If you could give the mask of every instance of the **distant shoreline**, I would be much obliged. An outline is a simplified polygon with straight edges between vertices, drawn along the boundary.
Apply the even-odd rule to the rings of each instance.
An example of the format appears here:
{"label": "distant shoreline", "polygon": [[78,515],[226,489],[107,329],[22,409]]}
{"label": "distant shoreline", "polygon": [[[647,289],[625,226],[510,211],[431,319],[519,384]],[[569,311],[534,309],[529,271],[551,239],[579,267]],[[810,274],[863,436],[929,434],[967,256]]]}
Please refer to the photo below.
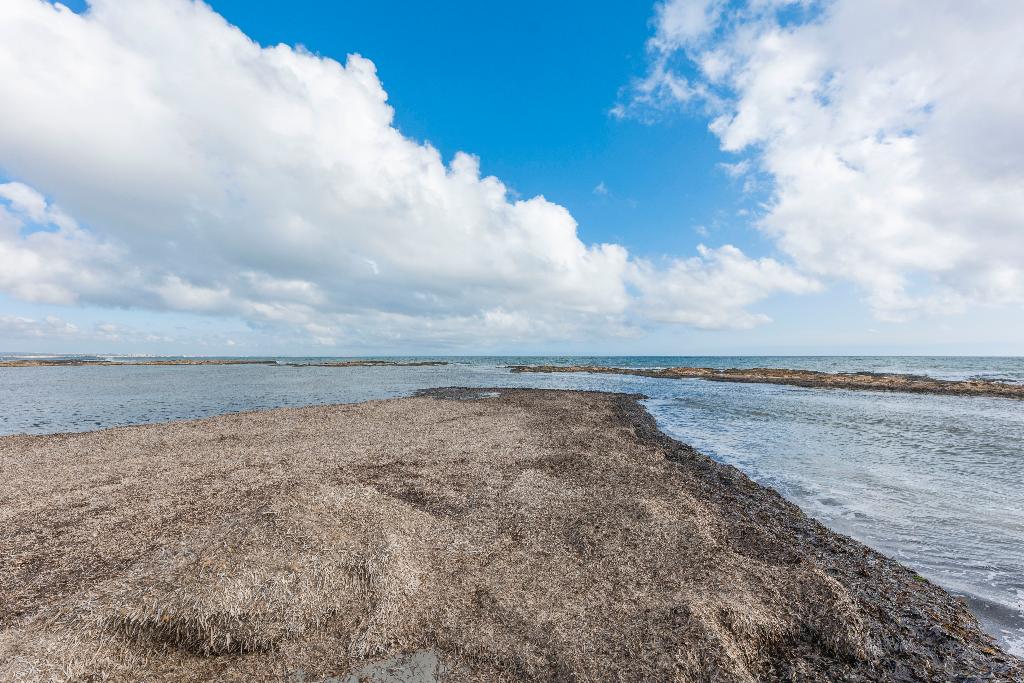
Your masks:
{"label": "distant shoreline", "polygon": [[1014,384],[989,380],[943,380],[917,375],[876,373],[868,372],[831,373],[809,370],[774,368],[722,369],[703,367],[635,368],[623,368],[589,365],[510,365],[510,371],[517,373],[571,373],[618,374],[670,379],[698,379],[723,382],[779,384],[809,388],[823,388],[967,396],[976,396],[1024,399],[1024,384]]}
{"label": "distant shoreline", "polygon": [[[628,375],[667,379],[698,379],[721,382],[778,384],[808,388],[878,391],[958,396],[997,397],[1024,400],[1024,383],[1019,384],[986,379],[938,379],[922,375],[871,372],[867,371],[833,372],[772,367],[742,368],[723,368],[679,366],[656,368],[630,367],[615,367],[599,365],[510,365],[506,366],[512,373],[582,373]],[[400,360],[366,359],[311,362],[299,362],[261,358],[166,358],[118,360],[86,358],[14,358],[0,361],[0,368],[53,367],[180,366],[258,365],[280,367],[417,367],[450,365],[448,360]]]}
{"label": "distant shoreline", "polygon": [[260,359],[164,359],[119,361],[66,358],[40,358],[38,359],[20,359],[0,361],[0,367],[55,367],[170,366],[224,365],[266,365],[284,367],[385,367],[390,366],[401,367],[434,366],[448,365],[448,361],[402,361],[368,360],[333,361],[302,363]]}

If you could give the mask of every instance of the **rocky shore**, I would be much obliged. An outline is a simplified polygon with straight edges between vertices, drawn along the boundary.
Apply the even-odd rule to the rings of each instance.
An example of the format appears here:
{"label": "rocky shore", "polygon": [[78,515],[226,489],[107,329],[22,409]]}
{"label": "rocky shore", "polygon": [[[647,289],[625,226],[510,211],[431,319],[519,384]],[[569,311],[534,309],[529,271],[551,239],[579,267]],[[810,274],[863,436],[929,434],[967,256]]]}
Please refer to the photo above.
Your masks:
{"label": "rocky shore", "polygon": [[811,388],[823,388],[921,393],[967,396],[982,396],[1024,399],[1024,385],[987,380],[941,380],[918,375],[871,373],[828,373],[816,371],[774,368],[720,369],[701,367],[639,368],[622,368],[588,365],[514,365],[509,368],[516,373],[552,373],[579,372],[609,374],[622,374],[671,379],[698,379],[727,382],[780,384]]}
{"label": "rocky shore", "polygon": [[560,391],[449,389],[404,399],[225,415],[208,419],[78,433],[0,438],[0,680],[467,681],[675,680],[680,681],[1021,681],[1024,663],[1002,652],[961,602],[894,561],[823,527],[773,491],[663,435],[634,395]]}

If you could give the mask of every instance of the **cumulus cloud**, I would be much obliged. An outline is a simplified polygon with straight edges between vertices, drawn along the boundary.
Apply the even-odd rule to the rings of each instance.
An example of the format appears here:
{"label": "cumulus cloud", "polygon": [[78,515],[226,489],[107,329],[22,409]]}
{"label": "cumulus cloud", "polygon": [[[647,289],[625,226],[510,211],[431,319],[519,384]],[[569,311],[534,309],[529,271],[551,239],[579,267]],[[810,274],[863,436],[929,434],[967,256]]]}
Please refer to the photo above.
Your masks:
{"label": "cumulus cloud", "polygon": [[36,318],[24,316],[0,315],[0,339],[11,341],[20,341],[35,342],[40,340],[59,341],[82,341],[112,343],[129,342],[175,341],[171,337],[154,335],[111,323],[99,322],[84,328],[53,315]]}
{"label": "cumulus cloud", "polygon": [[671,96],[682,76],[668,65],[684,61],[690,74],[683,102],[698,92],[724,150],[749,156],[772,181],[772,198],[758,225],[806,273],[852,281],[862,288],[878,317],[897,320],[921,311],[956,311],[974,303],[1024,303],[1024,136],[1019,122],[1024,118],[1024,41],[1024,3],[890,0],[751,0],[727,5],[716,0],[669,0],[658,5],[650,73],[620,110],[648,106],[653,92]]}
{"label": "cumulus cloud", "polygon": [[[764,289],[801,294],[817,291],[821,287],[815,280],[799,274],[771,258],[751,259],[730,245],[715,250],[702,245],[698,247],[699,256],[689,259],[674,259],[666,268],[658,269],[646,263],[639,263],[637,283],[643,293],[642,304],[646,316],[653,321],[683,324],[705,329],[748,328],[770,321],[766,315],[748,312],[746,307],[762,299]],[[682,299],[690,299],[690,305],[683,307],[676,305]]]}
{"label": "cumulus cloud", "polygon": [[36,319],[28,317],[0,315],[0,336],[5,338],[22,339],[64,337],[77,337],[80,333],[79,327],[54,316],[48,316],[42,319]]}
{"label": "cumulus cloud", "polygon": [[120,283],[129,288],[137,274],[126,261],[124,252],[102,242],[90,233],[81,229],[78,224],[60,209],[50,205],[40,193],[21,183],[0,183],[0,289],[24,300],[39,303],[72,304],[81,299],[100,299],[113,304],[126,301],[123,288],[117,286],[120,270]]}
{"label": "cumulus cloud", "polygon": [[[657,318],[706,325],[746,325],[753,319],[742,307],[792,287],[769,271],[758,285],[751,278],[762,265],[731,248],[727,261],[709,251],[667,271],[639,262],[618,244],[583,244],[568,210],[541,197],[514,200],[498,178],[481,175],[478,159],[462,152],[446,162],[435,148],[404,137],[393,125],[393,113],[371,60],[351,54],[344,64],[284,45],[261,47],[202,3],[185,0],[93,0],[84,16],[40,0],[7,0],[0,5],[0,100],[18,105],[0,107],[0,167],[13,182],[0,186],[0,289],[28,301],[93,304],[238,316],[255,324],[298,328],[327,346],[347,337],[436,339],[568,337],[596,328],[629,335],[645,323],[644,311],[658,310]],[[723,315],[705,315],[719,300],[717,289],[699,286],[703,272],[728,279],[730,267],[748,282],[743,296],[722,299]],[[675,283],[661,291],[657,281]]]}

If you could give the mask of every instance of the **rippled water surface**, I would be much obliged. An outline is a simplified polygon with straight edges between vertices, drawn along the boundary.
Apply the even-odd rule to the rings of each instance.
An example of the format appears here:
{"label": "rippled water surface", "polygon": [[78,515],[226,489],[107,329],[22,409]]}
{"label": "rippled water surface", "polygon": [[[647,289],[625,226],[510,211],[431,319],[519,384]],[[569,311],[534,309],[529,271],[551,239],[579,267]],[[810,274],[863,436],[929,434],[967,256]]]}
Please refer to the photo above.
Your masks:
{"label": "rippled water surface", "polygon": [[0,433],[79,431],[119,425],[200,417],[234,411],[394,397],[435,386],[533,386],[637,392],[650,396],[647,405],[665,431],[779,491],[832,528],[848,534],[897,559],[955,593],[965,597],[987,628],[1014,652],[1024,653],[1024,402],[1005,399],[896,394],[607,375],[565,374],[511,374],[502,366],[512,363],[598,363],[617,366],[789,367],[830,371],[905,372],[954,379],[978,376],[1024,382],[1024,358],[824,358],[716,357],[712,358],[462,358],[440,367],[151,366],[0,368]]}

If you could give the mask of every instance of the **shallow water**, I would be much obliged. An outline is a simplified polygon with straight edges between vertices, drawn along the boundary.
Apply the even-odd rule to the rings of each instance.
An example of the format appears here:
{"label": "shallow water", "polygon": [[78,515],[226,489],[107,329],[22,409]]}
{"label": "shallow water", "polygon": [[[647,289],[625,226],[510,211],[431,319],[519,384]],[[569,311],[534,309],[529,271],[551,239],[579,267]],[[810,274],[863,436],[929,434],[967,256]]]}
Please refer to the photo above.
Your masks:
{"label": "shallow water", "polygon": [[831,371],[905,372],[954,379],[979,376],[1024,382],[1024,359],[942,358],[566,358],[463,358],[439,367],[151,366],[0,368],[0,433],[46,433],[200,417],[243,410],[388,398],[435,386],[525,386],[593,389],[643,393],[662,430],[719,460],[737,466],[758,481],[771,486],[834,529],[850,535],[895,558],[967,600],[986,627],[1012,651],[1024,656],[1024,401],[816,389],[781,386],[586,374],[512,374],[500,366],[513,363],[598,363],[617,366],[787,367]]}

